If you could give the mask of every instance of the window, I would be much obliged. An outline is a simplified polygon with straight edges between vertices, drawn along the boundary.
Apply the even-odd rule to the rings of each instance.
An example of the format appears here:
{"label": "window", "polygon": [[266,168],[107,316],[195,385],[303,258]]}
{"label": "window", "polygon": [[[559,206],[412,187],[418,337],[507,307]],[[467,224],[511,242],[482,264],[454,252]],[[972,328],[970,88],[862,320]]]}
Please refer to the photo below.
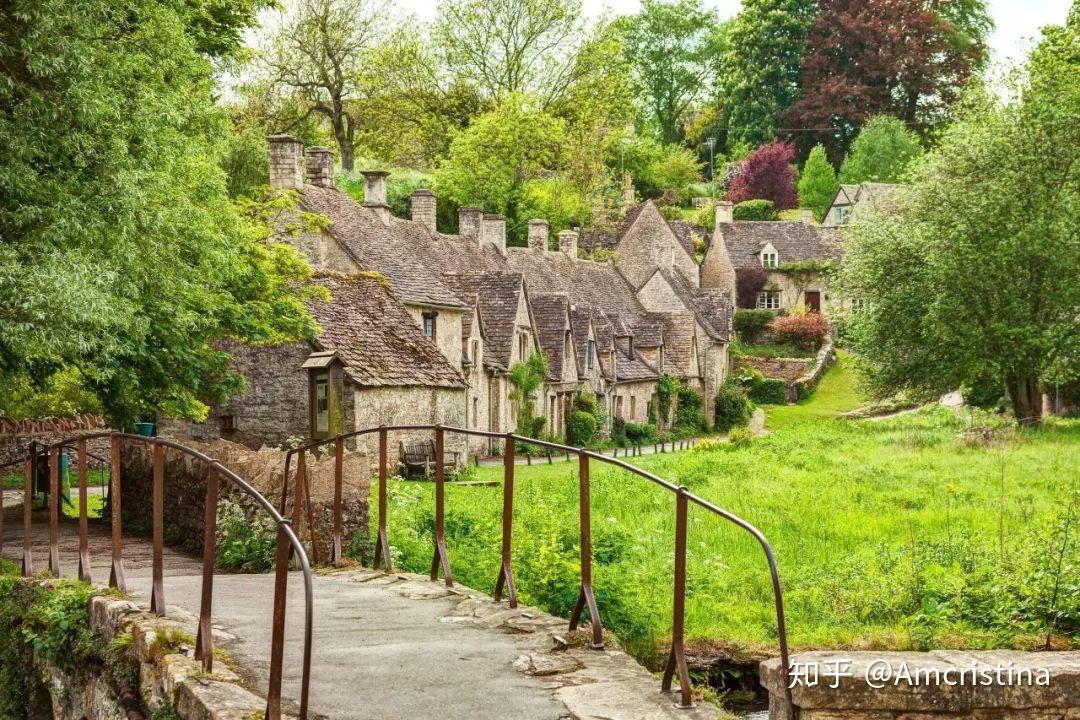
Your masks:
{"label": "window", "polygon": [[593,369],[595,361],[595,357],[596,345],[594,340],[587,340],[587,350],[586,367],[589,371]]}
{"label": "window", "polygon": [[777,291],[763,291],[758,293],[757,307],[760,309],[769,309],[773,310],[780,309],[780,293]]}
{"label": "window", "polygon": [[528,359],[527,351],[528,339],[527,333],[521,332],[518,337],[518,351],[519,359],[523,362]]}
{"label": "window", "polygon": [[616,417],[623,418],[623,396],[616,396],[616,408],[615,413]]}
{"label": "window", "polygon": [[630,401],[630,420],[633,421],[636,417],[637,414],[636,409],[636,396],[631,396]]}
{"label": "window", "polygon": [[315,410],[315,431],[321,433],[329,432],[329,378],[326,374],[316,376],[314,380]]}
{"label": "window", "polygon": [[233,433],[236,429],[234,416],[230,414],[225,415],[221,415],[219,419],[219,426],[221,434],[228,434]]}
{"label": "window", "polygon": [[856,314],[864,310],[866,306],[866,301],[862,298],[852,298],[851,304],[852,312]]}
{"label": "window", "polygon": [[430,340],[436,340],[436,321],[437,313],[423,313],[423,331],[425,336]]}
{"label": "window", "polygon": [[774,251],[767,251],[761,253],[761,261],[762,267],[769,268],[773,268],[778,267],[779,263],[778,258],[778,254]]}
{"label": "window", "polygon": [[850,213],[850,207],[844,206],[837,206],[834,211],[835,221],[837,224],[841,224],[845,223]]}
{"label": "window", "polygon": [[478,428],[479,428],[479,420],[478,405],[479,399],[475,397],[472,400],[472,426]]}
{"label": "window", "polygon": [[474,365],[477,365],[479,361],[479,342],[476,338],[471,341],[471,360]]}

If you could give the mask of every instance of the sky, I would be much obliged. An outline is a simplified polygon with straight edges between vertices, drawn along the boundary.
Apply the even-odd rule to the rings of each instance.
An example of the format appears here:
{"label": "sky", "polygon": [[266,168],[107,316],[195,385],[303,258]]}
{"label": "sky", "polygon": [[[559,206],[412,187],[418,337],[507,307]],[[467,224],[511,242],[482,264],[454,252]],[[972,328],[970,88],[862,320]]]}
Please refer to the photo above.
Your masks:
{"label": "sky", "polygon": [[[1031,38],[1037,37],[1042,26],[1048,24],[1063,24],[1070,4],[1071,0],[988,0],[990,13],[997,27],[990,41],[993,62],[1022,61],[1031,45]],[[633,13],[640,8],[640,0],[583,0],[584,11],[590,16],[602,14],[606,9],[617,14]],[[436,0],[399,0],[400,6],[423,20],[433,19],[436,12]],[[704,0],[705,5],[716,9],[722,18],[728,18],[737,13],[741,6],[741,0]]]}

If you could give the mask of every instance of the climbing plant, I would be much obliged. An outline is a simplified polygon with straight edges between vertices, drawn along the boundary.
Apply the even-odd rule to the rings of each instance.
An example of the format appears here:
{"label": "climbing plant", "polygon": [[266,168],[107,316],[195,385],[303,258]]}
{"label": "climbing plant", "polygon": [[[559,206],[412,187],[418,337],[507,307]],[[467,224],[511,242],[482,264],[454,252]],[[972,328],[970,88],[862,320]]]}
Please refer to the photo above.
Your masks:
{"label": "climbing plant", "polygon": [[538,351],[534,351],[527,361],[515,363],[511,368],[509,378],[512,388],[509,397],[518,406],[517,423],[517,433],[530,437],[537,437],[543,427],[542,418],[537,418],[535,408],[537,392],[547,377],[548,371],[548,363],[546,357]]}
{"label": "climbing plant", "polygon": [[678,378],[669,374],[663,374],[660,378],[657,389],[657,408],[658,412],[657,423],[660,429],[664,429],[668,424],[670,420],[671,403],[678,392],[680,387],[680,382]]}

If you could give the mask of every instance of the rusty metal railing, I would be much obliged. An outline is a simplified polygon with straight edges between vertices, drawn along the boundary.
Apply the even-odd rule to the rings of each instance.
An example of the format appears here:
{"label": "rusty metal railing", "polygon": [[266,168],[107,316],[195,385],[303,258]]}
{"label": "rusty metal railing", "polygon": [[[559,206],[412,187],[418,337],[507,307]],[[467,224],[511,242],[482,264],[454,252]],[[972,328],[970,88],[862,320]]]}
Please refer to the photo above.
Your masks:
{"label": "rusty metal railing", "polygon": [[[345,440],[378,433],[378,498],[379,518],[373,565],[392,571],[387,525],[388,436],[390,432],[433,432],[435,441],[435,533],[430,579],[437,582],[441,570],[446,586],[453,585],[445,538],[445,434],[449,433],[497,439],[504,441],[502,525],[500,570],[494,586],[493,598],[500,602],[505,589],[511,609],[518,605],[512,565],[513,513],[516,446],[521,442],[578,457],[580,543],[580,580],[578,597],[569,622],[569,630],[577,630],[586,609],[591,622],[590,648],[603,649],[603,628],[592,582],[590,472],[592,460],[617,467],[666,489],[675,495],[675,521],[672,644],[661,683],[661,692],[670,692],[674,676],[678,675],[680,687],[676,707],[692,708],[692,690],[684,649],[686,576],[687,522],[688,505],[693,504],[733,524],[752,535],[763,551],[771,578],[782,666],[788,678],[786,696],[789,715],[794,712],[791,694],[791,673],[782,594],[775,554],[762,532],[750,523],[679,486],[619,459],[589,450],[517,435],[439,425],[409,424],[367,428],[308,443],[286,453],[282,499],[283,511],[287,497],[292,457],[296,456],[295,504],[306,494],[306,454],[333,442],[335,460],[332,556],[331,560],[336,566],[342,564],[342,496],[343,452]],[[294,516],[299,517],[299,509],[294,505]]]}
{"label": "rusty metal railing", "polygon": [[[205,504],[201,594],[195,657],[209,673],[213,667],[212,612],[217,509],[221,478],[225,479],[250,497],[273,521],[277,529],[271,651],[266,711],[266,720],[280,720],[286,601],[290,555],[294,557],[303,576],[305,596],[303,652],[299,720],[307,720],[313,631],[313,576],[306,553],[292,526],[300,519],[295,512],[292,521],[285,519],[275,506],[247,482],[217,460],[199,451],[169,440],[116,432],[91,432],[46,445],[34,446],[26,457],[0,466],[0,470],[22,464],[24,476],[22,575],[33,576],[32,533],[32,506],[38,459],[45,454],[49,459],[49,571],[55,578],[60,575],[59,545],[59,458],[62,450],[74,447],[77,456],[79,547],[78,578],[86,582],[91,582],[87,490],[88,460],[87,441],[109,438],[111,551],[110,586],[125,591],[121,511],[122,485],[121,442],[141,443],[152,446],[152,563],[151,612],[165,614],[164,573],[164,493],[166,453],[172,449],[206,463],[208,469]],[[3,537],[3,500],[0,492],[0,544]],[[298,510],[302,505],[298,495],[293,505]]]}

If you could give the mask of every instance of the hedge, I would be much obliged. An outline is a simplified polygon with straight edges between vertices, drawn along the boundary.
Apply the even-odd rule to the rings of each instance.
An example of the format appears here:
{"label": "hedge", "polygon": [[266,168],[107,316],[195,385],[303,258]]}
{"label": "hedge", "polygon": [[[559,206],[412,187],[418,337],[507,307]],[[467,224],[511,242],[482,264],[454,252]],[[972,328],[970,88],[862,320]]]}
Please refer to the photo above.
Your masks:
{"label": "hedge", "polygon": [[734,330],[745,340],[749,337],[751,338],[770,326],[777,315],[777,311],[762,309],[737,309],[734,314],[733,323]]}
{"label": "hedge", "polygon": [[727,382],[720,388],[715,397],[715,429],[724,433],[734,427],[744,426],[748,423],[752,410],[752,406],[743,388],[737,382]]}
{"label": "hedge", "polygon": [[740,202],[733,206],[733,220],[738,221],[770,221],[777,220],[778,216],[773,202],[769,200],[759,199]]}
{"label": "hedge", "polygon": [[776,405],[786,403],[787,397],[787,384],[785,380],[776,378],[764,378],[751,386],[748,393],[748,397],[756,403],[763,404],[772,404]]}

